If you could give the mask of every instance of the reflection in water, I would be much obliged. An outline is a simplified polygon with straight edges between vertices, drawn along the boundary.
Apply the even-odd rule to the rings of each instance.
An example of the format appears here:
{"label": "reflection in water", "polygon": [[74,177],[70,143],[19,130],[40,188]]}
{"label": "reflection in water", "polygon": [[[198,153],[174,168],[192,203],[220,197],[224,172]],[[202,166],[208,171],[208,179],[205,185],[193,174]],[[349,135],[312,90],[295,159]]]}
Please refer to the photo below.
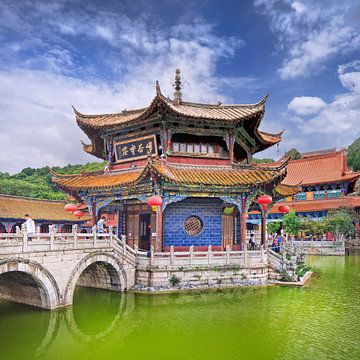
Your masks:
{"label": "reflection in water", "polygon": [[66,309],[66,318],[68,327],[73,334],[84,341],[91,341],[105,337],[113,330],[124,312],[126,304],[126,296],[120,293],[90,288],[77,287],[74,294],[73,307]]}
{"label": "reflection in water", "polygon": [[[50,360],[151,359],[191,360],[204,359],[360,359],[360,256],[343,257],[312,257],[308,259],[317,271],[315,277],[304,288],[288,288],[282,287],[237,289],[222,291],[196,292],[188,294],[139,295],[80,288],[75,293],[74,306],[53,313],[5,303],[0,304],[0,335],[1,359],[35,359],[34,350],[39,345],[37,360]],[[3,318],[10,327],[4,331]],[[11,310],[12,305],[18,311]]]}
{"label": "reflection in water", "polygon": [[35,354],[37,349],[41,344],[46,334],[50,320],[51,312],[44,310],[16,303],[12,303],[0,300],[0,358],[5,360],[24,359]]}

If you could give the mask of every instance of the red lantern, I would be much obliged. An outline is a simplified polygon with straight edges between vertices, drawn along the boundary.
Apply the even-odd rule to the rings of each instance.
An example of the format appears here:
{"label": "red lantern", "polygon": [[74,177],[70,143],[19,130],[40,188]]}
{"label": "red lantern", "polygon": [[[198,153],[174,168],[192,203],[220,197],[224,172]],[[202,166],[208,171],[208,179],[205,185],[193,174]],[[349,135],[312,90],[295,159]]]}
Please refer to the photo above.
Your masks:
{"label": "red lantern", "polygon": [[258,204],[261,205],[269,205],[272,201],[272,197],[268,195],[263,195],[258,198]]}
{"label": "red lantern", "polygon": [[285,205],[280,205],[282,206],[279,206],[278,210],[280,211],[278,212],[284,213],[284,214],[289,212],[290,210],[289,206]]}
{"label": "red lantern", "polygon": [[158,196],[153,196],[147,199],[147,204],[150,206],[161,206],[162,204],[162,200],[161,196],[160,196],[156,195]]}
{"label": "red lantern", "polygon": [[261,206],[262,210],[266,211],[268,208],[268,206],[267,205],[263,205]]}
{"label": "red lantern", "polygon": [[73,212],[73,215],[79,218],[83,216],[84,214],[84,212],[80,210],[77,210]]}
{"label": "red lantern", "polygon": [[75,204],[66,204],[64,208],[66,210],[64,211],[72,212],[76,211],[78,208],[79,207]]}

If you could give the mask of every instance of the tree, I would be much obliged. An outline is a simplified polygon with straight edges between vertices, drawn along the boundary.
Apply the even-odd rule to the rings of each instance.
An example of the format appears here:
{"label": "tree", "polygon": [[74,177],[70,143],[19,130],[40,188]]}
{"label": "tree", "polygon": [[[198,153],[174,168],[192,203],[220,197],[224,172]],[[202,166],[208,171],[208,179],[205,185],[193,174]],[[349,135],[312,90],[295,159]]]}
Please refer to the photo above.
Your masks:
{"label": "tree", "polygon": [[347,152],[347,162],[349,167],[354,171],[359,171],[360,169],[360,138],[358,138],[348,147]]}
{"label": "tree", "polygon": [[293,148],[291,149],[287,152],[286,151],[285,157],[289,157],[292,160],[296,160],[301,158],[301,154],[300,153],[297,149]]}
{"label": "tree", "polygon": [[348,212],[343,209],[339,209],[339,210],[329,213],[326,220],[327,226],[327,230],[332,232],[335,236],[336,240],[341,240],[350,238],[354,234],[355,228],[351,217]]}
{"label": "tree", "polygon": [[300,230],[306,234],[307,235],[321,236],[322,235],[326,232],[326,228],[327,224],[324,220],[312,220],[312,219],[308,217],[306,218],[302,218],[300,222]]}
{"label": "tree", "polygon": [[292,235],[297,235],[300,229],[300,220],[298,216],[296,214],[294,210],[291,210],[289,213],[283,216],[283,225],[285,232],[286,232]]}
{"label": "tree", "polygon": [[280,222],[278,221],[274,222],[269,222],[267,225],[267,231],[269,234],[273,234],[277,233],[277,232],[280,228]]}

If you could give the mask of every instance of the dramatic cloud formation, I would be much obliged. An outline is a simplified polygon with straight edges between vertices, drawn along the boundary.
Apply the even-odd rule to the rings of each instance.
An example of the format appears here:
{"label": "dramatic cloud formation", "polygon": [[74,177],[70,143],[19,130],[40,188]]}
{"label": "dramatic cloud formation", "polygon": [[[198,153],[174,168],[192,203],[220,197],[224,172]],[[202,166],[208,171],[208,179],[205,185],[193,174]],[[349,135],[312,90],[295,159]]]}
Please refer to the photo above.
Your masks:
{"label": "dramatic cloud formation", "polygon": [[336,55],[349,53],[360,49],[360,3],[356,1],[336,1],[329,0],[319,1],[305,0],[301,2],[288,0],[256,0],[255,4],[270,20],[271,29],[278,38],[279,51],[285,54],[285,58],[278,71],[281,79],[290,79],[302,76],[309,76],[321,70],[324,66],[325,62]]}
{"label": "dramatic cloud formation", "polygon": [[[0,107],[3,128],[7,131],[0,134],[0,157],[2,170],[17,171],[25,166],[40,166],[90,161],[95,159],[83,153],[78,140],[85,137],[77,127],[71,108],[71,103],[84,113],[116,112],[126,108],[142,107],[149,104],[155,93],[155,80],[159,80],[164,94],[172,96],[172,83],[175,69],[180,66],[185,78],[184,97],[191,93],[191,100],[208,102],[228,101],[232,98],[224,96],[225,89],[251,89],[257,86],[254,78],[219,77],[215,71],[217,63],[221,59],[233,56],[235,50],[245,44],[241,39],[215,35],[212,25],[199,20],[185,25],[176,25],[163,29],[149,26],[142,18],[130,19],[124,15],[116,16],[111,13],[100,12],[95,15],[88,9],[72,14],[58,4],[34,3],[37,10],[30,14],[9,2],[1,5],[2,14],[8,14],[8,21],[0,26],[3,35],[8,30],[18,31],[23,41],[8,41],[2,48],[4,58],[13,58],[11,62],[1,63],[3,69],[0,73]],[[81,42],[84,37],[98,49],[107,49],[108,53],[93,54],[92,63],[78,61],[84,54],[74,47],[76,42]],[[97,61],[103,61],[102,74],[91,65]],[[58,17],[45,17],[48,12],[53,13],[55,6]],[[43,23],[39,31],[35,29],[38,25],[36,21]],[[59,37],[59,32],[70,38]],[[103,43],[96,47],[98,40]],[[29,49],[28,41],[33,41]],[[24,7],[30,3],[24,2]],[[20,24],[24,24],[24,31]]]}

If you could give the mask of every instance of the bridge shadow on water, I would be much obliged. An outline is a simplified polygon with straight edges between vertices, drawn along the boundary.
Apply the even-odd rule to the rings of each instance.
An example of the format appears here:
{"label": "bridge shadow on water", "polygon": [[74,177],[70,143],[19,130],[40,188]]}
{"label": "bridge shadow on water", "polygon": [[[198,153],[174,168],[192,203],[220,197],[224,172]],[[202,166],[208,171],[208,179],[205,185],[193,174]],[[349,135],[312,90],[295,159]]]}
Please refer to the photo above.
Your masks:
{"label": "bridge shadow on water", "polygon": [[50,311],[26,305],[0,300],[0,343],[1,353],[0,358],[6,360],[46,358],[47,351],[57,339],[59,332],[63,338],[64,333],[78,343],[94,343],[109,336],[116,329],[121,328],[121,321],[134,309],[134,295],[104,290],[81,287],[75,287],[73,306],[57,310]]}

